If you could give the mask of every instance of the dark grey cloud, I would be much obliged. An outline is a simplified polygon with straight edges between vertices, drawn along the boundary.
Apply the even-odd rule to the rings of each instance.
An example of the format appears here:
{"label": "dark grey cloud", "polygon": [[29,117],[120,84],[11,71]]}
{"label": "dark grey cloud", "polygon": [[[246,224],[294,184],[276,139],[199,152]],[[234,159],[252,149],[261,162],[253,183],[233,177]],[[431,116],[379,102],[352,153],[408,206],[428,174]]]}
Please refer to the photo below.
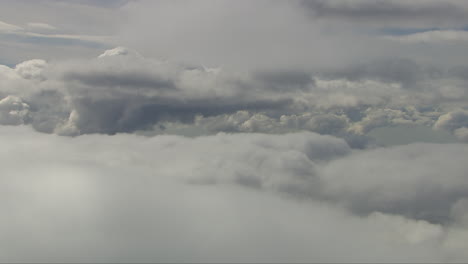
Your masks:
{"label": "dark grey cloud", "polygon": [[459,78],[464,80],[468,80],[468,66],[463,65],[459,65],[451,68],[448,71],[448,75],[452,77]]}
{"label": "dark grey cloud", "polygon": [[96,87],[117,87],[124,86],[133,88],[137,89],[139,88],[162,89],[176,89],[175,84],[171,80],[159,78],[153,75],[136,72],[125,72],[121,73],[103,72],[77,73],[72,72],[64,74],[64,81],[77,81],[85,85]]}
{"label": "dark grey cloud", "polygon": [[65,95],[55,90],[44,90],[33,94],[27,102],[30,107],[30,112],[31,118],[29,122],[35,129],[41,132],[48,133],[54,133],[56,127],[61,125],[69,116],[71,111],[69,107],[66,102]]}
{"label": "dark grey cloud", "polygon": [[[466,16],[468,13],[464,5],[460,2],[446,1],[442,2],[438,1],[423,1],[419,2],[374,0],[370,1],[327,1],[318,0],[314,1],[302,1],[301,3],[314,17],[321,18],[370,23],[377,22],[377,25],[384,26],[384,22],[390,21],[390,24],[409,22],[408,27],[415,25],[418,27],[427,27],[433,25],[433,23],[438,23],[442,25],[453,25],[464,27],[467,21]],[[424,26],[424,22],[429,23]]]}
{"label": "dark grey cloud", "polygon": [[170,98],[156,98],[134,97],[123,95],[119,98],[96,100],[88,97],[84,98],[78,98],[72,102],[79,117],[77,125],[80,129],[81,133],[103,133],[114,134],[120,132],[132,132],[136,130],[140,130],[149,129],[158,122],[167,121],[188,123],[192,123],[197,115],[211,116],[234,112],[240,109],[255,111],[266,111],[270,110],[275,111],[286,108],[291,102],[290,100],[269,101],[263,100],[236,102],[234,98],[224,98],[220,100],[216,98],[208,98],[200,100],[181,100]]}
{"label": "dark grey cloud", "polygon": [[345,78],[352,81],[369,80],[375,80],[390,83],[400,83],[409,88],[414,88],[415,84],[419,81],[435,78],[440,78],[446,74],[443,70],[436,67],[424,66],[410,59],[404,58],[386,58],[388,59],[383,59],[364,64],[355,64],[327,74],[329,78]]}
{"label": "dark grey cloud", "polygon": [[328,114],[323,114],[319,115],[315,115],[305,124],[309,130],[316,132],[320,134],[336,134],[344,130],[347,126],[347,119],[339,116]]}
{"label": "dark grey cloud", "polygon": [[269,72],[258,72],[254,74],[254,79],[259,81],[266,89],[270,89],[276,92],[296,90],[306,91],[310,89],[311,86],[314,86],[314,80],[310,73],[303,72],[285,71],[271,71]]}

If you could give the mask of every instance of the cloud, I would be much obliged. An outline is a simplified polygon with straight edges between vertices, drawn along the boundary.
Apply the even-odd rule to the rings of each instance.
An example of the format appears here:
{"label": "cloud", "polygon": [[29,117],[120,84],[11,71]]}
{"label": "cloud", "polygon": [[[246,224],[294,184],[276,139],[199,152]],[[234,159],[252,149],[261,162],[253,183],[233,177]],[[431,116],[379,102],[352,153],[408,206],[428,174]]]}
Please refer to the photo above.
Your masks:
{"label": "cloud", "polygon": [[[308,18],[298,1],[285,2],[259,1],[248,3],[224,1],[204,1],[197,3],[163,2],[135,2],[129,3],[124,9],[129,20],[122,29],[116,39],[120,44],[137,49],[148,56],[167,58],[215,67],[222,67],[226,69],[249,70],[262,72],[271,70],[300,71],[346,64],[352,60],[362,58],[361,54],[374,54],[374,44],[377,40],[364,36],[342,35],[342,31],[330,33],[329,29],[320,23],[315,23]],[[343,43],[347,43],[348,49],[341,49]],[[245,17],[256,18],[246,22]],[[278,20],[278,16],[285,19]],[[191,48],[187,49],[187,42]],[[354,52],[348,52],[351,48]]]}
{"label": "cloud", "polygon": [[21,100],[21,98],[13,96],[8,96],[0,100],[0,125],[18,125],[26,123],[29,116],[29,106]]}
{"label": "cloud", "polygon": [[[133,52],[123,56],[105,56],[89,61],[76,61],[69,64],[47,64],[42,61],[29,61],[18,65],[16,69],[24,82],[27,77],[33,82],[29,84],[29,91],[21,95],[33,102],[43,97],[41,91],[47,91],[51,94],[57,94],[58,101],[54,101],[52,105],[47,103],[50,120],[58,120],[48,123],[55,126],[59,123],[68,122],[69,114],[61,110],[57,111],[49,109],[68,107],[68,113],[75,111],[76,115],[75,122],[81,133],[105,133],[128,132],[146,128],[160,121],[173,121],[192,122],[196,115],[211,116],[243,110],[256,111],[276,111],[289,108],[293,99],[287,95],[278,97],[271,92],[264,95],[251,96],[249,89],[255,86],[255,81],[241,78],[201,68],[193,68],[172,63],[146,59]],[[34,112],[40,112],[44,104],[38,104]],[[42,128],[41,131],[53,131],[54,127]]]}
{"label": "cloud", "polygon": [[352,155],[333,162],[324,169],[323,176],[325,195],[332,199],[336,199],[356,212],[367,213],[374,211],[378,211],[395,214],[405,215],[412,218],[423,219],[433,222],[445,222],[451,220],[450,208],[459,200],[465,197],[468,190],[464,182],[466,176],[464,172],[466,168],[462,161],[467,150],[466,145],[448,144],[443,145],[431,144],[412,144],[410,145],[372,150],[359,154]]}
{"label": "cloud", "polygon": [[57,30],[57,28],[53,26],[46,23],[29,22],[31,23],[27,23],[28,28],[29,28],[34,31],[53,31]]}
{"label": "cloud", "polygon": [[428,78],[437,73],[438,68],[424,67],[410,59],[397,57],[395,58],[390,58],[378,60],[364,64],[357,64],[347,67],[342,67],[342,69],[331,72],[325,74],[335,79],[344,78],[352,81],[361,80],[375,80],[387,83],[400,83],[407,87],[412,87],[419,81]]}
{"label": "cloud", "polygon": [[455,129],[454,133],[456,137],[465,142],[468,142],[468,127],[460,127],[462,128]]}
{"label": "cloud", "polygon": [[102,58],[108,56],[112,56],[127,55],[129,52],[129,50],[124,47],[115,47],[117,48],[106,50],[105,52],[98,56],[98,58]]}
{"label": "cloud", "polygon": [[26,79],[40,79],[45,77],[42,75],[42,71],[47,67],[47,62],[43,60],[37,59],[33,59],[35,60],[31,60],[20,63],[15,66],[15,71],[22,77]]}
{"label": "cloud", "polygon": [[109,36],[90,35],[78,34],[57,34],[53,32],[55,28],[45,23],[28,23],[26,28],[21,27],[0,21],[0,38],[9,42],[29,43],[55,45],[61,46],[62,45],[81,45],[85,46],[106,47],[110,40]]}
{"label": "cloud", "polygon": [[434,31],[429,31],[400,36],[386,36],[385,38],[395,41],[398,41],[402,43],[433,43],[454,42],[459,41],[464,42],[468,41],[468,32],[463,30],[432,30]]}
{"label": "cloud", "polygon": [[314,86],[314,80],[311,75],[305,72],[298,72],[290,71],[292,72],[282,71],[275,71],[271,72],[258,72],[254,74],[254,79],[258,80],[266,89],[270,89],[277,92],[285,91],[290,91],[294,89],[305,91],[309,89],[312,86]]}
{"label": "cloud", "polygon": [[[0,7],[0,47],[0,158],[3,170],[0,174],[0,262],[378,262],[467,262],[466,243],[468,236],[468,162],[468,122],[467,57],[465,41],[468,7],[464,2],[350,1],[194,1],[77,1],[47,0],[35,2],[16,0]],[[384,134],[398,144],[385,147]],[[445,144],[415,143],[421,141],[441,142]]]}
{"label": "cloud", "polygon": [[91,72],[87,73],[69,73],[64,76],[65,81],[70,82],[76,81],[88,86],[104,87],[108,86],[113,87],[119,86],[135,88],[171,89],[175,89],[175,84],[169,80],[159,79],[156,77],[150,76],[136,72],[134,73],[128,72],[120,73],[98,72]]}
{"label": "cloud", "polygon": [[445,114],[439,117],[439,118],[435,124],[434,123],[434,128],[439,129],[445,129],[451,131],[453,131],[459,128],[466,127],[468,127],[468,111],[461,109],[460,109]]}
{"label": "cloud", "polygon": [[[94,262],[98,261],[153,262],[213,262],[220,261],[247,262],[327,262],[356,261],[445,262],[466,260],[465,244],[467,223],[464,217],[464,198],[456,201],[464,187],[466,146],[440,145],[411,145],[387,150],[365,151],[361,154],[350,152],[343,140],[309,133],[266,136],[255,134],[229,135],[223,134],[192,139],[173,136],[144,137],[132,135],[91,135],[73,138],[41,134],[23,126],[9,127],[4,126],[0,128],[2,149],[0,155],[4,163],[2,170],[0,204],[6,211],[0,224],[2,249],[0,259],[10,262],[43,261],[67,261]],[[434,209],[447,209],[454,222],[440,224],[409,218],[403,209],[387,213],[388,208],[412,208],[416,214],[435,201]],[[362,206],[369,206],[369,214],[357,214],[340,206],[355,203],[361,197],[370,199]],[[323,189],[334,199],[324,199],[320,193]],[[436,176],[444,170],[444,177]],[[428,162],[437,166],[427,167]]]}
{"label": "cloud", "polygon": [[119,8],[123,6],[133,0],[104,0],[97,2],[89,0],[80,0],[74,1],[71,3],[65,0],[52,0],[52,2],[56,2],[74,5],[80,5],[91,6],[101,8],[106,8],[110,9],[115,8]]}
{"label": "cloud", "polygon": [[0,21],[0,32],[2,33],[6,33],[18,31],[22,30],[22,28],[18,26],[17,26],[7,23]]}
{"label": "cloud", "polygon": [[377,26],[403,25],[406,27],[412,26],[423,27],[427,27],[434,24],[441,25],[464,26],[466,22],[467,7],[463,3],[456,1],[447,1],[442,3],[438,1],[411,2],[403,1],[348,1],[344,0],[328,1],[301,1],[302,5],[307,8],[313,17],[324,19],[340,20],[348,22],[361,22],[371,26]]}
{"label": "cloud", "polygon": [[75,135],[93,133],[113,133],[143,131],[147,134],[160,134],[175,130],[192,134],[226,132],[245,132],[284,133],[304,130],[343,137],[352,147],[367,148],[372,141],[365,134],[378,127],[406,124],[433,126],[439,118],[468,99],[463,87],[465,80],[461,77],[460,68],[443,68],[423,67],[411,60],[398,59],[378,61],[335,71],[313,72],[279,70],[246,72],[212,68],[147,58],[130,49],[119,47],[104,52],[96,58],[90,59],[59,61],[29,60],[18,64],[13,68],[3,66],[0,73],[4,81],[0,90],[1,97],[15,96],[29,105],[30,118],[24,121],[41,132]]}

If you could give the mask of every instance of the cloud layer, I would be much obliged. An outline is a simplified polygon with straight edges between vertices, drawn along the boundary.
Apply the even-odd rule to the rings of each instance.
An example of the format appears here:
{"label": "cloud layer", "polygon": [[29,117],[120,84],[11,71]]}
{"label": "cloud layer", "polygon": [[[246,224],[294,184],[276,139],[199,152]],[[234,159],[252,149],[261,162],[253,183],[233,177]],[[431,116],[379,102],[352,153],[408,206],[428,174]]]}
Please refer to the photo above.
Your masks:
{"label": "cloud layer", "polygon": [[81,134],[100,133],[110,134],[143,131],[147,134],[159,134],[174,130],[192,130],[186,133],[248,132],[281,133],[305,130],[342,137],[353,147],[362,148],[373,144],[365,135],[374,128],[396,125],[419,125],[448,130],[464,141],[463,128],[468,126],[463,122],[464,104],[468,101],[462,67],[446,68],[422,66],[411,60],[386,60],[329,71],[318,72],[269,70],[240,72],[145,58],[137,52],[122,47],[106,51],[94,59],[45,62],[38,59],[22,62],[13,68],[2,66],[1,74],[4,81],[0,90],[1,100],[1,125],[31,124],[38,131],[72,136]]}
{"label": "cloud layer", "polygon": [[[466,214],[466,167],[460,159],[468,154],[467,145],[411,145],[384,150],[355,153],[341,139],[309,133],[266,136],[257,134],[219,135],[193,139],[174,136],[144,137],[132,135],[92,135],[73,138],[52,136],[35,132],[25,126],[13,127],[2,126],[1,131],[3,172],[0,178],[2,189],[0,202],[4,211],[0,227],[2,248],[0,258],[9,262],[49,261],[158,262],[259,262],[308,262],[367,261],[444,262],[466,260],[465,245],[468,224]],[[433,214],[438,214],[447,221],[437,221]],[[425,166],[436,163],[434,167]]]}

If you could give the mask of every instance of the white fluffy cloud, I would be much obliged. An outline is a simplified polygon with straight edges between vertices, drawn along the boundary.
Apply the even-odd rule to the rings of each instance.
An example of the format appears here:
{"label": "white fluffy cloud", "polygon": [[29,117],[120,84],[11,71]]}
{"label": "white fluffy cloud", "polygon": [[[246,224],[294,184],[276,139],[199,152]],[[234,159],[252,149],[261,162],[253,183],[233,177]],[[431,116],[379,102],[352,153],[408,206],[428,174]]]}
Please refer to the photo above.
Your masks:
{"label": "white fluffy cloud", "polygon": [[454,131],[460,128],[467,127],[468,127],[468,110],[459,109],[454,111],[453,111],[440,116],[434,126],[437,129],[445,129],[450,131]]}
{"label": "white fluffy cloud", "polygon": [[28,118],[29,112],[29,105],[23,102],[20,98],[13,96],[8,96],[0,100],[0,125],[20,125],[26,123]]}
{"label": "white fluffy cloud", "polygon": [[39,79],[43,78],[42,72],[47,66],[47,62],[43,60],[37,59],[32,60],[26,61],[16,65],[15,67],[15,71],[22,77],[26,79]]}

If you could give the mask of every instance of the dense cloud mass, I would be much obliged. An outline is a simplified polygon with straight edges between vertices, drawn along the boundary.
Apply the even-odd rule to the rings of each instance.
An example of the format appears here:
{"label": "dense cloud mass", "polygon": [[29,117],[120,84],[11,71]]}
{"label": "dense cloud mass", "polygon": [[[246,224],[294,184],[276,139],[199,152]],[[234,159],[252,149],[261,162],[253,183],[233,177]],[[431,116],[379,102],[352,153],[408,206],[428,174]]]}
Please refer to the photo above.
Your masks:
{"label": "dense cloud mass", "polygon": [[369,0],[255,1],[202,0],[198,1],[91,1],[44,0],[40,1],[10,1],[0,6],[0,159],[2,166],[0,181],[0,262],[188,262],[192,263],[275,262],[467,262],[468,216],[468,52],[468,4],[462,1],[373,1]]}
{"label": "dense cloud mass", "polygon": [[2,189],[0,202],[5,214],[2,218],[0,259],[10,262],[50,261],[157,262],[217,262],[221,261],[240,262],[368,261],[441,262],[466,260],[465,243],[468,223],[466,214],[468,189],[466,174],[467,166],[463,159],[468,153],[467,145],[420,144],[360,152],[351,151],[343,140],[311,133],[294,133],[283,135],[246,134],[206,136],[192,139],[176,136],[146,137],[120,134],[115,136],[92,135],[73,138],[52,136],[35,132],[26,126],[12,127],[3,126],[1,130],[3,171],[0,177]]}

